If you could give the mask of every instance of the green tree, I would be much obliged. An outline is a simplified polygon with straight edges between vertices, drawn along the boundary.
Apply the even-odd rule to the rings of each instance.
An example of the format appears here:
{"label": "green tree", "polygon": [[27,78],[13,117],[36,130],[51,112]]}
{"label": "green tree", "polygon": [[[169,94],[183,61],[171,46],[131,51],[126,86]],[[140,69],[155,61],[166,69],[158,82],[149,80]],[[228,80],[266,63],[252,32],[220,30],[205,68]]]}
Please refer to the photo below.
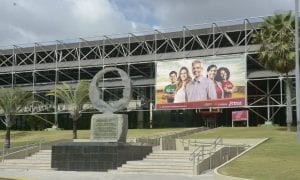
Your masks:
{"label": "green tree", "polygon": [[89,101],[89,83],[86,81],[79,81],[75,89],[71,87],[71,85],[65,83],[61,86],[59,86],[55,89],[51,90],[47,95],[50,95],[55,96],[65,103],[68,107],[68,111],[73,121],[73,139],[77,139],[77,120],[80,118],[83,105]]}
{"label": "green tree", "polygon": [[30,105],[33,101],[33,97],[31,92],[25,91],[21,89],[15,88],[0,88],[0,108],[5,117],[2,121],[5,124],[6,128],[5,144],[4,145],[5,148],[10,148],[10,132],[11,128],[14,123],[15,117],[19,111],[25,107],[25,106]]}
{"label": "green tree", "polygon": [[258,58],[262,65],[264,65],[266,69],[277,72],[283,74],[286,78],[286,90],[285,88],[287,105],[286,112],[286,116],[287,130],[290,131],[292,120],[291,94],[292,82],[288,77],[290,72],[294,69],[295,65],[295,59],[294,32],[295,22],[294,17],[291,11],[286,14],[276,14],[272,16],[265,18],[263,23],[259,27],[261,30],[254,34],[253,38],[254,42],[259,43],[260,47],[258,51]]}

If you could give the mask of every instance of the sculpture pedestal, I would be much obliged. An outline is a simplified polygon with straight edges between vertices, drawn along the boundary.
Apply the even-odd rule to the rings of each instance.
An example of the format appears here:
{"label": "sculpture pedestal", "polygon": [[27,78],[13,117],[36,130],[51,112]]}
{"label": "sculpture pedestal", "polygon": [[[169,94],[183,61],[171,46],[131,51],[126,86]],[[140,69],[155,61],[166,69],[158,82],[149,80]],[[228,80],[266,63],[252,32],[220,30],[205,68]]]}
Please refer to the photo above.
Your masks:
{"label": "sculpture pedestal", "polygon": [[75,171],[106,171],[110,169],[116,169],[123,164],[131,160],[141,160],[153,151],[151,146],[142,146],[126,144],[126,139],[128,127],[128,122],[127,115],[106,113],[104,114],[97,114],[92,116],[91,123],[91,133],[90,142],[72,142],[64,143],[52,146],[52,150],[51,167],[58,170]]}
{"label": "sculpture pedestal", "polygon": [[69,142],[52,146],[52,151],[51,168],[56,168],[57,170],[74,171],[106,171],[110,169],[116,169],[128,161],[133,160],[141,160],[153,151],[151,146],[141,146],[119,143],[92,142]]}
{"label": "sculpture pedestal", "polygon": [[104,142],[119,142],[126,143],[127,132],[128,128],[128,115],[120,114],[116,114],[106,113],[104,114],[96,114],[92,116],[91,123],[91,135],[90,137],[91,141]]}

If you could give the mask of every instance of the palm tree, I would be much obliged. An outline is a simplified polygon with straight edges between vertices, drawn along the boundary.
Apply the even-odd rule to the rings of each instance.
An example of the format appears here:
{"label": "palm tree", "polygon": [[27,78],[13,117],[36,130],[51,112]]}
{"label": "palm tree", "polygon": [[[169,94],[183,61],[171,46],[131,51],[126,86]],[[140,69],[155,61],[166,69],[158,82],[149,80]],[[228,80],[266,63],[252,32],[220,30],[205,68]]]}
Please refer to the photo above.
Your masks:
{"label": "palm tree", "polygon": [[291,94],[291,90],[292,82],[288,77],[290,72],[294,69],[295,65],[294,33],[295,21],[291,11],[287,14],[276,14],[273,16],[265,18],[264,23],[260,27],[260,31],[254,34],[253,38],[254,42],[259,43],[260,47],[258,51],[258,58],[261,63],[265,68],[285,75],[286,79],[286,103],[287,101],[286,116],[287,130],[290,131],[292,120]]}
{"label": "palm tree", "polygon": [[25,107],[33,102],[33,97],[31,92],[25,91],[21,89],[15,88],[1,88],[0,91],[0,108],[5,117],[4,121],[2,118],[2,122],[5,124],[6,128],[5,144],[4,145],[5,148],[10,148],[10,130],[14,122],[15,117],[19,111]]}
{"label": "palm tree", "polygon": [[77,120],[80,118],[82,109],[84,104],[89,101],[89,95],[88,97],[89,91],[89,83],[86,81],[79,81],[79,82],[74,90],[70,85],[65,83],[61,86],[55,87],[57,88],[52,90],[46,95],[50,95],[55,96],[64,102],[69,107],[68,110],[73,121],[73,139],[77,139]]}

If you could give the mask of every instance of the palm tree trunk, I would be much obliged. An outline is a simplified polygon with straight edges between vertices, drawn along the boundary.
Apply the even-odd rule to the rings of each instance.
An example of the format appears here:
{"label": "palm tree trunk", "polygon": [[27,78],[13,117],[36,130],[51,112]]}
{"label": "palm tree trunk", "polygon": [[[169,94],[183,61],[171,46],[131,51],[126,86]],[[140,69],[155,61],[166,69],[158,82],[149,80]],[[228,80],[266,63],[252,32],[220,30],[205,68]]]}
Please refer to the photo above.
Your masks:
{"label": "palm tree trunk", "polygon": [[11,127],[7,126],[6,127],[6,132],[5,141],[4,148],[10,148],[10,131]]}
{"label": "palm tree trunk", "polygon": [[286,111],[286,119],[287,127],[287,131],[291,131],[292,119],[292,114],[291,99],[291,80],[288,78],[286,78],[286,100],[287,104]]}
{"label": "palm tree trunk", "polygon": [[77,119],[73,119],[73,139],[77,139]]}

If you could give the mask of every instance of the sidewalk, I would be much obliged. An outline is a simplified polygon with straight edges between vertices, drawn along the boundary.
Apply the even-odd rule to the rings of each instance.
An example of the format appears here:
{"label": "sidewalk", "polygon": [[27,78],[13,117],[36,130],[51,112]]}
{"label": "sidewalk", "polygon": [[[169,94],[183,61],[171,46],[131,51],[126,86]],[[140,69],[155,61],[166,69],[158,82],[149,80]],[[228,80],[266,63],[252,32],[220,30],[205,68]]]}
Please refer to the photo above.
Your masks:
{"label": "sidewalk", "polygon": [[60,171],[48,170],[50,171],[44,170],[23,170],[18,169],[14,170],[0,170],[0,177],[13,178],[17,178],[37,180],[64,180],[68,179],[77,180],[87,180],[85,179],[92,180],[215,180],[213,172],[209,172],[205,174],[196,176],[190,175],[192,176],[176,175],[160,175],[138,174],[126,174],[120,173],[98,172],[92,172],[70,171]]}

